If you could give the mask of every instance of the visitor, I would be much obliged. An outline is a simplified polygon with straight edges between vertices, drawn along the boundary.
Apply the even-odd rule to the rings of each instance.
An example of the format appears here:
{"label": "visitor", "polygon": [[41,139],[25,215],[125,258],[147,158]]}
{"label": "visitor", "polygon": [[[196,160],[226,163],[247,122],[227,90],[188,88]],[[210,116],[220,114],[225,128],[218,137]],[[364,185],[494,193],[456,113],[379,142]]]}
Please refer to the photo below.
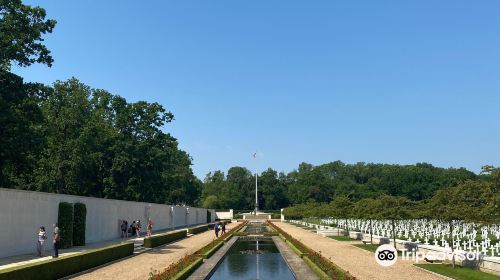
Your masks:
{"label": "visitor", "polygon": [[57,223],[53,224],[54,229],[53,234],[53,239],[54,253],[53,258],[58,258],[58,253],[60,242],[60,230]]}
{"label": "visitor", "polygon": [[153,224],[151,219],[149,218],[148,217],[147,226],[147,236],[150,237],[152,233]]}
{"label": "visitor", "polygon": [[214,228],[215,233],[216,237],[217,239],[218,237],[219,231],[219,227],[218,223],[215,223]]}
{"label": "visitor", "polygon": [[128,236],[127,230],[128,228],[128,222],[125,220],[123,220],[120,227],[121,227],[121,237],[123,238],[127,238]]}
{"label": "visitor", "polygon": [[136,235],[139,239],[140,236],[141,224],[139,219],[136,224]]}
{"label": "visitor", "polygon": [[47,238],[45,228],[44,226],[41,226],[39,229],[37,245],[37,253],[39,257],[43,257],[44,249],[44,243]]}
{"label": "visitor", "polygon": [[136,235],[136,221],[133,221],[131,225],[130,226],[130,234],[131,238],[135,233]]}
{"label": "visitor", "polygon": [[222,233],[221,233],[223,236],[226,232],[226,224],[224,221],[222,224]]}
{"label": "visitor", "polygon": [[[224,222],[222,222],[218,224],[218,227],[219,233],[222,229],[222,223]],[[221,235],[222,237],[222,234]]]}

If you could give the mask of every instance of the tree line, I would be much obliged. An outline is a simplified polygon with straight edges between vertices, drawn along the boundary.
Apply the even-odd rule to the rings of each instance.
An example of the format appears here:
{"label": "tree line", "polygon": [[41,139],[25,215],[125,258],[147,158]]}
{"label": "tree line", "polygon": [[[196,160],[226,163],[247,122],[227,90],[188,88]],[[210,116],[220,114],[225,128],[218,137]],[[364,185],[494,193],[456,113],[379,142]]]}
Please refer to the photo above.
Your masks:
{"label": "tree line", "polygon": [[186,152],[179,149],[177,139],[161,129],[175,118],[173,114],[167,111],[161,104],[142,101],[130,103],[124,98],[101,89],[94,89],[74,78],[64,81],[57,81],[51,85],[24,82],[23,78],[11,72],[11,65],[16,64],[21,67],[27,67],[35,63],[45,64],[50,67],[54,61],[42,38],[44,34],[52,32],[56,24],[56,20],[46,19],[46,11],[42,8],[25,5],[19,0],[9,0],[0,2],[0,187],[12,188],[99,197],[161,203],[196,203],[201,191],[201,181],[194,176],[191,167],[191,158]]}
{"label": "tree line", "polygon": [[[258,175],[258,201],[260,209],[278,209],[293,205],[320,205],[327,204],[338,198],[344,197],[353,202],[368,199],[374,199],[385,196],[401,197],[409,201],[424,201],[433,197],[438,191],[452,187],[456,187],[468,181],[479,182],[487,182],[489,177],[488,172],[478,175],[463,168],[439,168],[426,163],[420,163],[413,165],[380,164],[366,163],[346,164],[340,161],[315,166],[307,163],[300,164],[296,170],[288,173],[278,172],[270,168]],[[205,207],[215,208],[253,209],[255,204],[255,175],[243,167],[231,167],[225,175],[222,171],[211,172],[204,178],[201,202]]]}

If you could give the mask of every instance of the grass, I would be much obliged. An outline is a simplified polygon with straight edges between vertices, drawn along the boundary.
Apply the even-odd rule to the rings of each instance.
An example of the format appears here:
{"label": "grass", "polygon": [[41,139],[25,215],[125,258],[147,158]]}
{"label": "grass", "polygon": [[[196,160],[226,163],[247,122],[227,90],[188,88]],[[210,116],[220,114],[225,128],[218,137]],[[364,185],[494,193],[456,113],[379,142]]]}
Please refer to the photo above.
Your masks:
{"label": "grass", "polygon": [[417,266],[436,273],[455,279],[460,280],[496,280],[500,279],[500,277],[479,270],[457,266],[456,265],[454,269],[450,264],[414,264]]}
{"label": "grass", "polygon": [[[380,245],[372,244],[352,244],[355,246],[360,248],[374,253]],[[398,251],[398,256],[402,256],[402,252]]]}
{"label": "grass", "polygon": [[330,238],[338,241],[359,241],[361,240],[354,239],[347,236],[330,236]]}

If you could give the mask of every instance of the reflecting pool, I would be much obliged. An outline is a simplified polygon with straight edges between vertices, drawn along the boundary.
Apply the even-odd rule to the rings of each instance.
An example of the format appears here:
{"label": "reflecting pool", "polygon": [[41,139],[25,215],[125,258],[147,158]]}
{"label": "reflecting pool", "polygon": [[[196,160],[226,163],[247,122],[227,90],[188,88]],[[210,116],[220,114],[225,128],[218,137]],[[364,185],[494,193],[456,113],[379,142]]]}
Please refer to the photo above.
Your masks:
{"label": "reflecting pool", "polygon": [[242,239],[240,238],[230,249],[211,277],[211,280],[218,279],[216,280],[236,279],[242,280],[255,279],[263,279],[282,280],[295,279],[291,271],[279,252],[272,239],[260,239],[256,238],[252,239]]}

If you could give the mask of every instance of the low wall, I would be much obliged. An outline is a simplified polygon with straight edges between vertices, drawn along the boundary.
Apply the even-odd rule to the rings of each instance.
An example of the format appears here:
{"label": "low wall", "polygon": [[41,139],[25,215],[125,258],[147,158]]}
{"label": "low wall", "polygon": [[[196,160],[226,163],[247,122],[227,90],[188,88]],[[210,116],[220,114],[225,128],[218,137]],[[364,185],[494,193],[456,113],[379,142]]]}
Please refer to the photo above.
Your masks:
{"label": "low wall", "polygon": [[[153,220],[153,231],[179,227],[184,227],[207,222],[207,213],[207,209],[201,208],[168,205],[86,197],[0,188],[0,218],[2,230],[0,230],[0,258],[5,257],[35,252],[38,230],[40,226],[45,226],[48,236],[46,248],[50,249],[52,242],[52,224],[58,221],[58,207],[60,202],[68,202],[73,203],[80,202],[85,204],[87,209],[86,226],[86,242],[89,243],[114,239],[120,237],[120,220],[126,220],[130,223],[134,220],[141,220],[142,230],[146,230],[147,216]],[[208,210],[212,212],[210,220],[215,221],[215,211]]]}
{"label": "low wall", "polygon": [[233,218],[233,209],[228,210],[230,211],[220,212],[216,212],[216,218],[220,220],[224,220],[227,219],[232,220]]}

